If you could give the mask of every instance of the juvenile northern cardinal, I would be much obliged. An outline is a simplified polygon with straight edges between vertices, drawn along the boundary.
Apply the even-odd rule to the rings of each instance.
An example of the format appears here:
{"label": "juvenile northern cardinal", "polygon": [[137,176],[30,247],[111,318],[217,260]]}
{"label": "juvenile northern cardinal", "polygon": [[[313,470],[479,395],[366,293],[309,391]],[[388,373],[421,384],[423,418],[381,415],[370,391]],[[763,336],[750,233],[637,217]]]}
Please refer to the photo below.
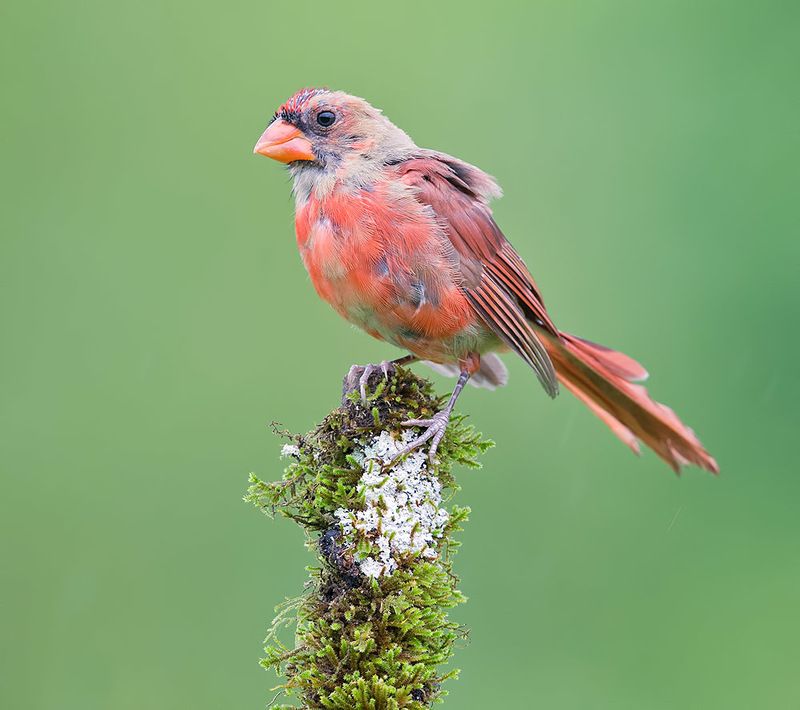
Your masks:
{"label": "juvenile northern cardinal", "polygon": [[[491,388],[507,383],[507,371],[495,352],[512,349],[533,369],[546,392],[554,398],[560,382],[588,406],[635,453],[641,439],[676,471],[690,463],[716,473],[718,466],[693,433],[669,408],[650,399],[644,387],[634,382],[647,378],[647,371],[629,356],[560,331],[551,320],[532,275],[493,219],[489,201],[502,195],[496,181],[478,168],[446,154],[418,147],[409,136],[363,99],[325,89],[302,89],[279,108],[253,151],[287,164],[293,181],[296,235],[302,260],[319,295],[344,317],[373,336],[411,352],[397,363],[423,360],[459,378],[447,406],[430,419],[406,421],[423,432],[405,448],[408,452],[430,440],[429,454],[432,461],[458,396],[467,382]],[[362,398],[370,374],[387,363],[366,366],[360,379]]]}

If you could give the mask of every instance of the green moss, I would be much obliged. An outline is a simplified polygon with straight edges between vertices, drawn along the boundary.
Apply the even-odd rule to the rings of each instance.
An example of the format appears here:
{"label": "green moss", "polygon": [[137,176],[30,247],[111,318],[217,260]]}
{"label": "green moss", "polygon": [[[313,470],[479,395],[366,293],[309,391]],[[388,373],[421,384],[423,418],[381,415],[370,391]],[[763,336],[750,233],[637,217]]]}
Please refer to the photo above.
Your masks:
{"label": "green moss", "polygon": [[[299,523],[306,530],[308,546],[318,554],[318,566],[310,569],[311,580],[307,593],[280,606],[268,636],[262,665],[286,676],[281,693],[298,700],[302,705],[271,705],[275,708],[303,707],[336,710],[424,710],[446,694],[441,685],[456,672],[444,674],[441,667],[450,660],[455,642],[465,631],[449,619],[448,610],[464,600],[452,570],[452,553],[459,544],[452,538],[467,518],[470,509],[451,506],[449,519],[437,544],[438,557],[432,560],[410,554],[391,575],[370,579],[361,574],[355,559],[369,551],[369,541],[359,541],[362,551],[344,543],[334,513],[338,508],[361,509],[364,501],[357,487],[363,472],[352,453],[383,430],[398,435],[405,429],[399,424],[406,419],[429,417],[443,405],[433,393],[430,383],[399,367],[386,381],[381,374],[372,375],[369,406],[360,406],[357,392],[344,395],[341,407],[331,412],[317,428],[305,436],[290,437],[299,450],[280,481],[265,483],[253,475],[246,499],[270,515],[280,514]],[[458,488],[452,473],[455,464],[477,468],[477,456],[493,444],[482,439],[460,416],[454,416],[438,451],[438,462],[433,473],[450,497]],[[291,648],[280,640],[282,628],[296,624],[295,641]]]}

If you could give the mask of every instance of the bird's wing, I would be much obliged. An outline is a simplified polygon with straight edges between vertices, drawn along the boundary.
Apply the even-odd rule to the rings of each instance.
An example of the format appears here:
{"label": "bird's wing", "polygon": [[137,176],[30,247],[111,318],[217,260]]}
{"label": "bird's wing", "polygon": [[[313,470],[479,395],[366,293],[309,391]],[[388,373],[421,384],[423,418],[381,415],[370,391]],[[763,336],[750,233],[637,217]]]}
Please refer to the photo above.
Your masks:
{"label": "bird's wing", "polygon": [[533,278],[522,260],[502,233],[493,218],[486,198],[498,194],[499,190],[491,179],[476,168],[449,156],[431,152],[419,157],[412,157],[396,164],[398,179],[414,188],[417,199],[433,210],[458,257],[462,289],[475,311],[490,329],[533,368],[544,388],[551,397],[557,395],[558,387],[554,368],[537,332],[536,327],[558,338],[559,333],[548,314]]}

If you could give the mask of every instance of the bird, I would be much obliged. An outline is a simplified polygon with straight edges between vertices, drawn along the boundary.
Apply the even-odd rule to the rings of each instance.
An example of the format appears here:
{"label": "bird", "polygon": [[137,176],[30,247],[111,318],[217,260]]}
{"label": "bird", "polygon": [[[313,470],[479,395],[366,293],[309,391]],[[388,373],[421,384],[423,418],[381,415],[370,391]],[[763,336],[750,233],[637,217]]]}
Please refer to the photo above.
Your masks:
{"label": "bird", "polygon": [[678,473],[689,463],[718,474],[718,465],[694,434],[669,407],[652,399],[641,383],[649,374],[636,360],[620,352],[560,330],[547,311],[541,292],[528,268],[495,221],[489,202],[503,195],[495,179],[477,167],[445,153],[418,147],[409,136],[363,98],[324,88],[302,88],[280,106],[255,145],[254,152],[288,166],[295,206],[295,233],[300,255],[316,292],[343,317],[376,338],[408,352],[403,358],[364,366],[359,379],[362,400],[370,375],[381,369],[386,376],[390,365],[423,361],[458,380],[445,407],[429,418],[408,420],[402,424],[419,432],[399,454],[403,455],[427,444],[433,462],[458,398],[467,383],[492,389],[507,384],[507,370],[497,353],[512,351],[531,367],[548,396],[555,397],[560,385],[581,400],[619,439],[638,455],[641,441]]}

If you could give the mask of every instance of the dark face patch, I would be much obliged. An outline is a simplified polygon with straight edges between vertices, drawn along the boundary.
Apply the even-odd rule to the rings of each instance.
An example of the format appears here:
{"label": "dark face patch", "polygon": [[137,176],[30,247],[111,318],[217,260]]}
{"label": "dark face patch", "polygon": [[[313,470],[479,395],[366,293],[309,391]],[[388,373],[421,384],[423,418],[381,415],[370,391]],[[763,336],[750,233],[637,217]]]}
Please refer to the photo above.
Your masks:
{"label": "dark face patch", "polygon": [[297,92],[280,107],[271,120],[281,119],[290,123],[297,125],[310,100],[319,95],[330,93],[329,89],[321,88],[303,88]]}
{"label": "dark face patch", "polygon": [[280,107],[273,117],[273,121],[280,119],[298,128],[310,142],[315,159],[301,166],[305,169],[314,163],[326,169],[334,169],[341,164],[344,152],[348,146],[348,141],[342,138],[352,131],[346,105],[334,98],[334,94],[327,89],[317,88],[301,89]]}

